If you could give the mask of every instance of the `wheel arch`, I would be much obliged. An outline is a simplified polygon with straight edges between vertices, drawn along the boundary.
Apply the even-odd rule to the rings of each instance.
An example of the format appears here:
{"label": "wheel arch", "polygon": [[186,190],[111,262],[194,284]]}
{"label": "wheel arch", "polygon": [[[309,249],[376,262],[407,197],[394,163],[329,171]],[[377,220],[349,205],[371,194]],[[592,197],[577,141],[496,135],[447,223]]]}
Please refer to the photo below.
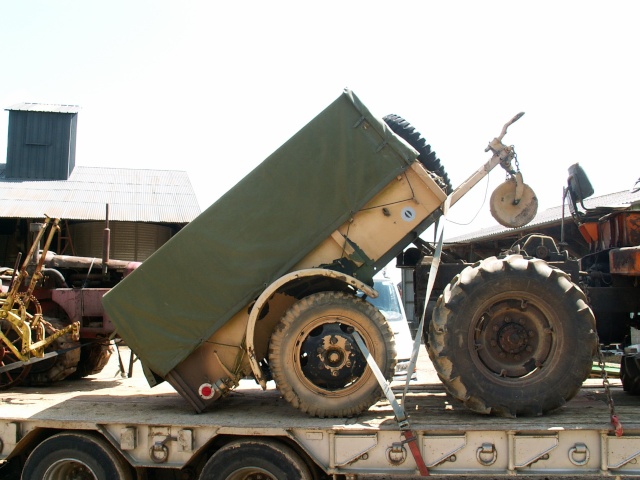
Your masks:
{"label": "wheel arch", "polygon": [[[349,275],[329,269],[313,268],[291,272],[281,277],[267,287],[256,300],[251,307],[247,324],[247,329],[245,337],[246,345],[246,350],[249,354],[249,360],[253,374],[262,387],[266,389],[266,380],[259,364],[260,356],[255,352],[267,352],[268,344],[273,329],[269,329],[268,333],[256,333],[256,323],[268,312],[273,316],[281,318],[292,303],[315,293],[326,291],[342,291],[355,293],[359,290],[363,292],[368,296],[374,298],[378,296],[377,291],[370,286],[358,279]],[[281,305],[275,312],[271,310],[270,301],[277,294],[283,294],[289,296],[292,301],[288,304]]]}

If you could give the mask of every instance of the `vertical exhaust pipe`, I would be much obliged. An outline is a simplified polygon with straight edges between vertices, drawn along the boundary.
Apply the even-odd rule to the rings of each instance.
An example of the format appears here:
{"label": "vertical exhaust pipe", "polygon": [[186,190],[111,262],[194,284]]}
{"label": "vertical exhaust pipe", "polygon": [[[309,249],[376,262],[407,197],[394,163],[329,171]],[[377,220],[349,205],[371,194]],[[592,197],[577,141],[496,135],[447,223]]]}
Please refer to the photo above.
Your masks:
{"label": "vertical exhaust pipe", "polygon": [[108,268],[107,265],[109,261],[110,243],[109,215],[109,204],[106,204],[106,214],[105,227],[103,233],[103,242],[102,265],[102,271],[103,277],[107,275]]}

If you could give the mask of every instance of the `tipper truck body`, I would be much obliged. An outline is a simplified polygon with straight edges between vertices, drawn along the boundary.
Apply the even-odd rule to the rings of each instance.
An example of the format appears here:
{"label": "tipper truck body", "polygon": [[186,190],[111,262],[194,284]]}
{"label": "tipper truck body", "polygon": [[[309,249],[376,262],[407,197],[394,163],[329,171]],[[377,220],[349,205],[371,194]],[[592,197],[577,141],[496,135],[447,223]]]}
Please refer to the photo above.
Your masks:
{"label": "tipper truck body", "polygon": [[[336,295],[360,290],[373,297],[372,276],[435,220],[446,195],[417,160],[418,153],[393,133],[386,123],[372,115],[352,92],[347,91],[139,267],[134,273],[104,297],[103,302],[120,335],[153,374],[168,381],[200,412],[249,374],[263,384],[271,376],[273,364],[268,358],[270,337],[286,311],[302,299],[328,291]],[[372,375],[354,382],[354,370],[364,366],[348,360],[350,342],[329,326],[327,335],[337,337],[337,347],[307,375],[310,390],[326,387],[330,397],[343,397],[364,387],[368,398],[378,385]],[[382,323],[365,339],[387,375],[393,370],[393,340]],[[336,411],[327,406],[327,414],[344,414],[347,402]],[[389,351],[375,346],[379,341],[388,343]],[[316,351],[323,340],[312,341]],[[369,320],[351,319],[360,324]]]}

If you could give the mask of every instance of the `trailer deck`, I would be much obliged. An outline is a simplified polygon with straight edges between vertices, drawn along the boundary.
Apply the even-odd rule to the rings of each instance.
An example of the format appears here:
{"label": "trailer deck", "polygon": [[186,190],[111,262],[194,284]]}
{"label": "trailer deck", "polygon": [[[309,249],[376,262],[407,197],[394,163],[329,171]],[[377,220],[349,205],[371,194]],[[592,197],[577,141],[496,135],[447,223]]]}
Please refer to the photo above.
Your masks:
{"label": "trailer deck", "polygon": [[[241,385],[209,411],[197,415],[188,403],[166,383],[150,389],[136,362],[133,377],[124,379],[119,375],[116,355],[101,374],[78,381],[64,381],[46,388],[21,387],[5,392],[0,403],[0,437],[3,443],[2,459],[20,449],[20,440],[43,429],[100,431],[134,466],[181,468],[212,438],[227,436],[267,436],[285,438],[297,445],[328,472],[357,475],[361,478],[371,475],[383,475],[387,478],[417,474],[416,464],[405,446],[401,444],[401,434],[388,401],[382,400],[365,413],[353,418],[313,418],[292,407],[272,385],[265,393],[253,380],[242,380]],[[426,465],[432,474],[515,475],[640,475],[640,429],[639,398],[624,393],[618,379],[609,379],[616,411],[624,427],[624,437],[616,437],[611,426],[607,398],[601,379],[589,379],[577,396],[561,408],[543,417],[505,418],[477,415],[447,396],[423,351],[419,365],[418,382],[412,382],[404,405],[410,416],[411,427],[418,438]],[[395,382],[392,386],[400,399],[403,385]]]}

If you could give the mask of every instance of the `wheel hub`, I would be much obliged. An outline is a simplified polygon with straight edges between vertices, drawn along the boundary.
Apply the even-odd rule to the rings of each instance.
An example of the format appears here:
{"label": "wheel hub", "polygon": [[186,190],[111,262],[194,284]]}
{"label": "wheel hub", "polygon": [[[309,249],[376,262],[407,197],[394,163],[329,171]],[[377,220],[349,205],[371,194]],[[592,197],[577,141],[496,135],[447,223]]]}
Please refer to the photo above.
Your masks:
{"label": "wheel hub", "polygon": [[322,324],[314,329],[301,345],[300,354],[301,369],[307,379],[319,387],[334,390],[344,388],[363,375],[366,364],[364,358],[357,348],[351,334],[353,328],[339,323]]}
{"label": "wheel hub", "polygon": [[511,299],[498,302],[485,311],[479,318],[473,331],[474,341],[473,346],[476,357],[491,373],[503,377],[516,378],[528,375],[544,365],[550,354],[553,342],[553,333],[544,314],[538,308],[524,300]]}
{"label": "wheel hub", "polygon": [[527,332],[522,325],[515,323],[508,323],[498,331],[498,344],[502,350],[511,354],[517,354],[526,349],[529,337]]}
{"label": "wheel hub", "polygon": [[70,480],[96,480],[96,476],[89,467],[88,467],[82,462],[70,459],[65,459],[55,463],[45,472],[44,477],[45,480],[52,480],[64,478]]}

